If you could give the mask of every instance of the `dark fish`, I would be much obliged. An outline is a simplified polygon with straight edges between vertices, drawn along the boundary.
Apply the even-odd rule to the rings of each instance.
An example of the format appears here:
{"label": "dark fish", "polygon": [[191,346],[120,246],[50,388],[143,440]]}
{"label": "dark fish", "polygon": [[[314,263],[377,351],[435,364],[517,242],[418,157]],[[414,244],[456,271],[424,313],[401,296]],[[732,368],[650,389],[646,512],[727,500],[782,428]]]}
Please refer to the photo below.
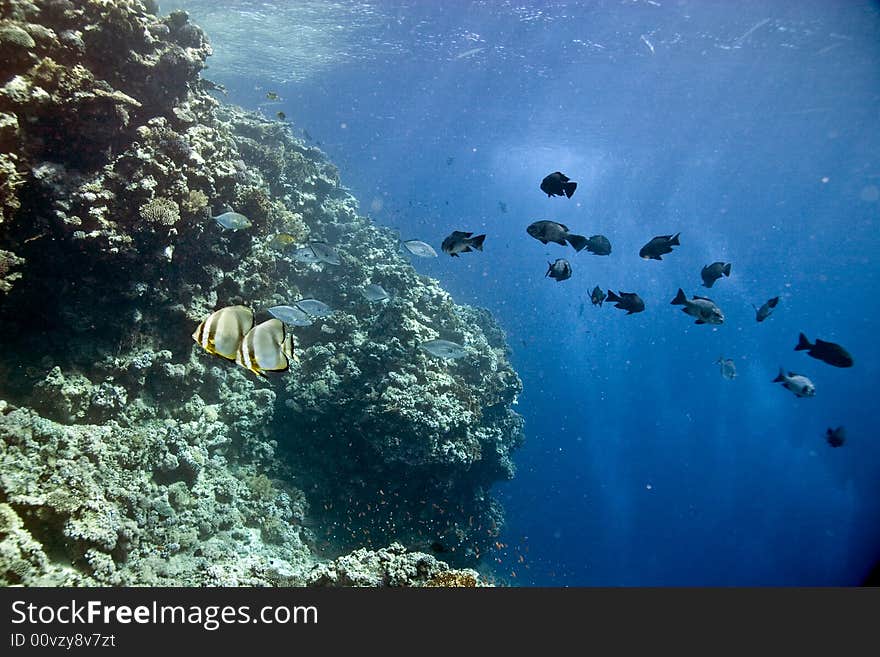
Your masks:
{"label": "dark fish", "polygon": [[534,222],[527,227],[527,233],[534,238],[545,244],[552,242],[565,246],[567,242],[577,251],[581,251],[587,246],[588,242],[587,238],[583,236],[570,233],[568,227],[560,223],[552,221],[543,220]]}
{"label": "dark fish", "polygon": [[481,251],[483,250],[483,243],[486,235],[484,234],[472,237],[472,232],[454,231],[444,239],[441,245],[441,250],[453,257],[458,257],[461,252],[469,252],[475,249]]}
{"label": "dark fish", "polygon": [[627,315],[644,311],[645,307],[644,301],[635,293],[618,292],[616,295],[610,288],[605,299],[612,303],[616,302],[615,307],[627,311]]}
{"label": "dark fish", "polygon": [[547,197],[560,196],[564,195],[570,199],[577,188],[577,183],[572,181],[561,172],[557,171],[546,176],[542,181],[539,188],[549,196]]}
{"label": "dark fish", "polygon": [[811,380],[805,376],[791,372],[786,376],[783,369],[780,366],[778,376],[772,381],[781,383],[784,387],[792,392],[799,398],[815,396],[816,391],[815,386]]}
{"label": "dark fish", "polygon": [[840,426],[834,429],[828,428],[826,432],[826,440],[831,447],[836,448],[842,446],[846,439],[844,426]]}
{"label": "dark fish", "polygon": [[607,237],[603,235],[594,235],[589,238],[587,242],[586,249],[593,254],[602,256],[611,254],[611,244]]}
{"label": "dark fish", "polygon": [[680,232],[674,235],[656,236],[640,249],[639,256],[644,259],[651,259],[662,260],[661,256],[672,252],[672,246],[676,246],[680,245],[679,238]]}
{"label": "dark fish", "polygon": [[719,325],[724,322],[724,315],[718,306],[710,299],[696,295],[690,300],[687,299],[685,294],[681,288],[679,288],[676,296],[670,303],[673,305],[683,305],[682,311],[696,318],[695,324],[712,324]]}
{"label": "dark fish", "polygon": [[548,263],[549,267],[545,275],[555,279],[558,283],[571,277],[572,268],[567,260],[563,259],[558,259],[552,263]]}
{"label": "dark fish", "polygon": [[337,252],[325,242],[319,241],[310,241],[309,244],[313,252],[320,262],[332,265],[340,265],[341,261]]}
{"label": "dark fish", "polygon": [[811,344],[803,333],[800,333],[798,343],[794,349],[796,351],[807,350],[808,355],[834,366],[844,368],[852,366],[854,361],[850,354],[841,346],[835,343],[823,341],[817,338],[814,344]]}
{"label": "dark fish", "polygon": [[504,201],[499,201],[498,204],[499,209],[502,213],[506,213],[507,211],[507,205]]}
{"label": "dark fish", "polygon": [[714,363],[720,365],[720,372],[723,378],[730,380],[735,379],[737,375],[736,367],[733,359],[721,357]]}
{"label": "dark fish", "polygon": [[779,296],[770,299],[759,308],[756,307],[752,304],[756,311],[756,322],[762,322],[773,312],[773,310],[777,305],[779,301]]}
{"label": "dark fish", "polygon": [[286,118],[286,114],[282,111],[278,111],[276,114],[277,118],[282,121],[284,121]]}
{"label": "dark fish", "polygon": [[607,296],[605,292],[597,285],[593,289],[591,293],[591,301],[593,305],[597,305],[601,307],[603,303]]}
{"label": "dark fish", "polygon": [[710,288],[713,286],[714,282],[723,276],[730,277],[731,263],[715,262],[710,265],[704,266],[701,271],[701,276],[705,287]]}
{"label": "dark fish", "polygon": [[449,166],[451,166],[454,162],[454,157],[447,157],[446,161],[446,165]]}
{"label": "dark fish", "polygon": [[439,541],[435,541],[430,544],[430,548],[432,552],[439,553],[448,553],[453,551],[445,545]]}

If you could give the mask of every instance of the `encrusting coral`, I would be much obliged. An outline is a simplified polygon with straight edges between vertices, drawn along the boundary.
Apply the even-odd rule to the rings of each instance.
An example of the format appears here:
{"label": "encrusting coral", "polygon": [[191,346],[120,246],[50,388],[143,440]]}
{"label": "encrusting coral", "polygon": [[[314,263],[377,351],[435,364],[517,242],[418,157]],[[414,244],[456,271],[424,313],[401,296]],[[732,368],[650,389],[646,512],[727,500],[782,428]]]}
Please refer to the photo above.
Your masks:
{"label": "encrusting coral", "polygon": [[[397,237],[358,214],[356,201],[340,184],[337,168],[281,124],[218,102],[199,76],[211,45],[183,11],[161,18],[141,1],[8,0],[0,4],[0,78],[0,168],[10,174],[0,177],[0,392],[0,583],[34,585],[421,585],[470,581],[467,569],[453,578],[446,563],[422,552],[442,542],[444,559],[459,567],[479,568],[503,526],[503,513],[489,492],[494,482],[513,476],[512,452],[522,443],[522,419],[510,408],[522,386],[508,360],[505,336],[487,312],[456,304],[435,280],[419,275],[398,250]],[[206,353],[189,337],[200,321],[221,306],[247,304],[263,322],[267,307],[317,297],[334,312],[294,331],[295,361],[290,371],[259,380],[233,362]],[[279,232],[293,236],[296,245],[323,240],[339,253],[340,265],[301,263],[271,241]],[[469,356],[454,362],[436,359],[418,348],[419,342],[440,337],[465,344]],[[252,227],[229,232],[209,218],[227,209],[246,214]],[[397,292],[391,300],[372,305],[360,294],[367,280]]]}

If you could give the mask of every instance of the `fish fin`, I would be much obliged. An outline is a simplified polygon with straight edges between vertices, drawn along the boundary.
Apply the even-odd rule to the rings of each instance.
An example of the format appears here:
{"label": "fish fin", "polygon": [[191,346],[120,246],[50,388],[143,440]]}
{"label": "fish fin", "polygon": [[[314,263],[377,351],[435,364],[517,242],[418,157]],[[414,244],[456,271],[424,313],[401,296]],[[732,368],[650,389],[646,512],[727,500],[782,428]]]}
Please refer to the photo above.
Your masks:
{"label": "fish fin", "polygon": [[777,376],[776,377],[773,381],[774,382],[784,382],[785,380],[784,371],[782,367],[779,367],[779,371]]}
{"label": "fish fin", "polygon": [[473,249],[468,245],[467,247],[466,245],[462,251],[463,252],[471,252]]}
{"label": "fish fin", "polygon": [[709,282],[704,281],[703,286],[709,288],[711,288],[713,285],[715,281],[713,280],[707,281]]}
{"label": "fish fin", "polygon": [[679,288],[677,293],[674,299],[669,303],[672,305],[682,305],[686,303],[687,299],[685,294],[681,288]]}
{"label": "fish fin", "polygon": [[458,254],[453,252],[454,253],[450,253],[450,256],[453,257],[459,257],[459,255]]}
{"label": "fish fin", "polygon": [[794,349],[795,351],[806,350],[811,349],[814,345],[811,344],[805,335],[801,332],[799,334],[798,343]]}
{"label": "fish fin", "polygon": [[723,268],[722,271],[724,275],[728,277],[730,276],[731,268],[731,263],[727,263]]}
{"label": "fish fin", "polygon": [[542,238],[538,238],[541,243],[545,245],[549,242],[547,240]]}
{"label": "fish fin", "polygon": [[609,288],[606,299],[610,302],[618,302],[622,300],[618,295],[611,290]]}
{"label": "fish fin", "polygon": [[712,302],[712,300],[706,297],[695,295],[694,294],[693,299],[695,299],[704,300]]}
{"label": "fish fin", "polygon": [[680,233],[680,232],[673,235],[669,241],[669,245],[680,245],[679,237]]}
{"label": "fish fin", "polygon": [[486,237],[485,233],[472,238],[471,237],[470,243],[474,248],[480,251],[483,251],[483,243]]}
{"label": "fish fin", "polygon": [[564,192],[567,197],[571,198],[575,191],[577,187],[577,182],[565,182],[563,186]]}
{"label": "fish fin", "polygon": [[698,324],[703,324],[707,323],[705,321],[701,319],[698,319],[693,323]]}
{"label": "fish fin", "polygon": [[575,250],[579,252],[584,249],[587,245],[589,241],[586,237],[579,235],[572,234],[568,234],[565,238],[571,246],[575,248]]}

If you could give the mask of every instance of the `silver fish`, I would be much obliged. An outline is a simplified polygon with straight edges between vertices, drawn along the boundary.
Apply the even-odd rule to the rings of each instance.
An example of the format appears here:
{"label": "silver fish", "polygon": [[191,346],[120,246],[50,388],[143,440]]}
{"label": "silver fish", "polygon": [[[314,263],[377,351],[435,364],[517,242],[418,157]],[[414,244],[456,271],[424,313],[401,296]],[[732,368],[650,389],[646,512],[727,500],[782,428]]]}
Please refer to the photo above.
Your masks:
{"label": "silver fish", "polygon": [[314,241],[309,243],[309,245],[317,258],[321,262],[332,265],[340,265],[341,261],[337,252],[325,242]]}
{"label": "silver fish", "polygon": [[425,242],[418,240],[409,240],[401,242],[401,246],[413,255],[421,257],[437,257],[437,253],[434,248]]}
{"label": "silver fish", "polygon": [[793,392],[798,398],[815,396],[816,391],[815,386],[811,380],[805,376],[790,372],[786,375],[780,366],[778,376],[772,381],[782,383],[783,387]]}
{"label": "silver fish", "polygon": [[719,359],[714,363],[720,365],[720,372],[723,378],[730,380],[735,379],[737,375],[736,366],[733,360],[734,359],[719,357]]}
{"label": "silver fish", "polygon": [[440,339],[436,339],[420,343],[420,348],[435,356],[446,359],[457,359],[466,355],[468,351],[461,345],[454,342]]}
{"label": "silver fish", "polygon": [[219,225],[226,229],[237,231],[243,229],[249,228],[253,225],[248,218],[239,213],[230,211],[221,214],[217,216],[212,217]]}
{"label": "silver fish", "polygon": [[382,301],[390,298],[390,296],[379,284],[367,284],[361,291],[361,293],[367,301],[374,302]]}
{"label": "silver fish", "polygon": [[291,255],[295,261],[306,264],[315,264],[321,262],[321,258],[317,255],[311,246],[307,245],[296,248]]}
{"label": "silver fish", "polygon": [[294,326],[307,326],[312,325],[312,321],[307,313],[301,309],[295,306],[284,305],[280,305],[266,309],[270,314],[284,323]]}
{"label": "silver fish", "polygon": [[696,295],[690,300],[687,299],[685,294],[680,287],[676,296],[670,303],[673,305],[683,305],[683,312],[696,318],[695,324],[712,324],[719,325],[724,323],[724,315],[718,306],[710,299]]}
{"label": "silver fish", "polygon": [[295,304],[298,308],[312,316],[319,317],[325,317],[331,315],[334,311],[326,304],[316,299],[310,298],[298,300]]}

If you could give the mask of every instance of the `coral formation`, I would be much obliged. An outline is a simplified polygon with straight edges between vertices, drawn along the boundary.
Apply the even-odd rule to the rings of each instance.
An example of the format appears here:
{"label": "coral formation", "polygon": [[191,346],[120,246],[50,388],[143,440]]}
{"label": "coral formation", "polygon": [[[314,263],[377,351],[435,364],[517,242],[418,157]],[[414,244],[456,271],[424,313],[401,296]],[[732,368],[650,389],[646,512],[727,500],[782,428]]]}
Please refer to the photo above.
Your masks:
{"label": "coral formation", "polygon": [[[183,11],[159,18],[151,2],[89,0],[10,0],[0,3],[0,303],[0,488],[0,582],[12,584],[265,585],[468,585],[471,575],[422,552],[439,540],[445,547],[443,559],[461,567],[479,567],[501,529],[504,516],[489,492],[494,482],[513,476],[511,453],[522,443],[522,419],[510,408],[522,386],[509,361],[505,337],[488,312],[459,305],[432,279],[419,275],[399,253],[397,237],[358,214],[356,201],[340,184],[338,172],[320,151],[295,138],[289,127],[217,102],[199,76],[211,45]],[[247,304],[264,321],[268,307],[316,296],[335,312],[293,332],[297,360],[291,371],[259,381],[234,363],[205,353],[189,337],[200,320],[223,305]],[[340,266],[302,263],[269,243],[277,233],[326,242],[339,252]],[[439,360],[418,349],[419,342],[440,337],[465,344],[470,356],[454,362]],[[253,224],[248,230],[226,231],[209,218],[228,209],[245,214]],[[398,291],[392,299],[376,306],[359,293],[367,281]]]}

